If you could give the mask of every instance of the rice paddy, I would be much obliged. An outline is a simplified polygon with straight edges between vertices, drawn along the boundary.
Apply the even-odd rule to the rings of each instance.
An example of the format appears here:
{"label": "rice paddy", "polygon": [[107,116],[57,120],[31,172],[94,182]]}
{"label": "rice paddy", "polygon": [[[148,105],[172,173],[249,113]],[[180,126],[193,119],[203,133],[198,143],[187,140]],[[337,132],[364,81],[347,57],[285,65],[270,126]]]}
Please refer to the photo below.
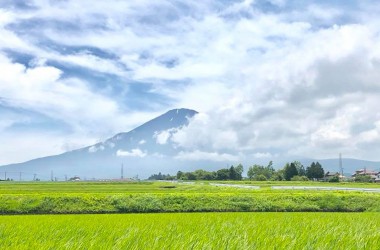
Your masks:
{"label": "rice paddy", "polygon": [[125,214],[103,215],[64,215],[2,216],[0,223],[0,249],[6,249],[379,249],[380,241],[380,215],[376,213],[194,213],[164,214]]}

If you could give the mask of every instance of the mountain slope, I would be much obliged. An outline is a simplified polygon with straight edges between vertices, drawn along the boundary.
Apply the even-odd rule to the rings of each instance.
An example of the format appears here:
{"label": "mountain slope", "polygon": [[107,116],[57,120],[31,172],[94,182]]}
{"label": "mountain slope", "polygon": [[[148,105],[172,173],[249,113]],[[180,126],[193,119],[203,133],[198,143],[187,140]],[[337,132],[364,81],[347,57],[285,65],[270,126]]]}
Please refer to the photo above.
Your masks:
{"label": "mountain slope", "polygon": [[198,112],[188,109],[174,109],[154,119],[147,122],[131,131],[120,133],[100,143],[58,155],[45,157],[36,159],[22,163],[8,165],[0,167],[0,172],[8,171],[8,177],[18,179],[20,171],[26,180],[37,174],[37,178],[47,180],[51,178],[51,175],[61,180],[67,177],[78,175],[83,178],[89,179],[94,178],[119,178],[122,164],[124,165],[124,176],[132,177],[136,175],[144,176],[160,171],[170,171],[175,168],[176,171],[180,166],[185,167],[183,162],[174,162],[168,156],[174,155],[178,150],[171,143],[168,139],[170,135],[177,129],[188,124],[190,118],[194,116]]}
{"label": "mountain slope", "polygon": [[[83,179],[100,178],[120,178],[122,163],[125,177],[133,177],[137,175],[142,178],[158,172],[174,174],[178,171],[192,171],[196,169],[216,170],[225,167],[230,164],[237,164],[241,162],[232,162],[227,160],[217,161],[198,159],[194,160],[178,159],[178,155],[184,150],[170,140],[170,136],[178,129],[188,124],[190,118],[197,114],[195,110],[185,109],[175,109],[155,118],[128,132],[119,133],[102,142],[62,154],[40,158],[22,163],[0,166],[0,173],[6,174],[8,178],[19,180],[21,171],[22,180],[31,180],[35,177],[44,180],[50,180],[52,175],[59,180],[63,180],[67,177],[79,176]],[[371,170],[380,170],[380,162],[376,162],[344,158],[343,162],[344,174],[349,175],[358,169],[365,168]],[[334,172],[339,171],[339,159],[327,159],[323,160],[309,159],[299,160],[305,167],[318,160],[326,171]],[[247,172],[249,166],[257,163],[264,164],[256,159],[245,158],[242,162]],[[287,161],[280,160],[274,164],[278,168],[282,168]],[[5,178],[0,175],[0,179]]]}

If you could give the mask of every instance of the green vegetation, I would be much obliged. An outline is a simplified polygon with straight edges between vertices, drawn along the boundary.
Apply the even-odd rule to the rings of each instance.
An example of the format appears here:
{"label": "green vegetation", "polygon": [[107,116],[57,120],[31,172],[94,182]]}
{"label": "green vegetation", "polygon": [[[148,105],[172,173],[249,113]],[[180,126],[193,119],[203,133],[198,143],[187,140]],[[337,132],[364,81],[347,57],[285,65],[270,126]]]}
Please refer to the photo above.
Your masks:
{"label": "green vegetation", "polygon": [[255,195],[245,194],[143,194],[117,195],[72,195],[33,195],[13,196],[1,195],[0,214],[7,214],[72,213],[130,213],[163,212],[208,212],[217,211],[224,212],[259,211],[265,212],[272,211],[278,211],[282,212],[289,211],[340,211],[345,212],[380,211],[380,194],[338,193],[326,193],[317,192],[313,193],[283,194],[285,193],[256,193]]}
{"label": "green vegetation", "polygon": [[242,180],[242,174],[244,170],[242,165],[240,164],[236,166],[231,166],[230,168],[226,168],[220,169],[216,171],[207,171],[202,169],[196,170],[193,172],[186,172],[178,171],[176,175],[172,176],[169,174],[165,175],[160,172],[158,174],[154,174],[149,177],[148,180]]}
{"label": "green vegetation", "polygon": [[355,177],[355,182],[362,182],[364,183],[368,182],[372,182],[372,180],[370,176],[368,175],[359,175]]}
{"label": "green vegetation", "polygon": [[[313,163],[305,169],[303,165],[300,162],[296,161],[286,164],[283,169],[275,170],[272,161],[270,161],[267,166],[258,165],[256,164],[248,168],[247,175],[249,180],[260,181],[265,181],[269,180],[276,181],[282,181],[284,180],[289,181],[296,177],[294,180],[298,181],[300,180],[304,181],[310,179],[315,180],[324,178],[324,170],[320,163]],[[191,172],[186,172],[178,171],[176,175],[174,176],[167,174],[166,175],[161,173],[151,175],[147,180],[224,180],[242,180],[242,174],[244,170],[243,166],[240,163],[239,165],[221,169],[214,171],[208,171],[201,169]]]}
{"label": "green vegetation", "polygon": [[353,213],[349,214],[343,213],[209,213],[205,214],[197,213],[190,214],[137,214],[115,215],[49,215],[27,216],[2,216],[0,222],[0,249],[7,249],[151,249],[370,249],[378,249],[380,244],[380,221],[377,213]]}
{"label": "green vegetation", "polygon": [[[52,183],[36,182],[38,183],[0,183],[0,214],[7,214],[92,213],[174,212],[205,212],[220,211],[227,212],[250,211],[345,211],[349,212],[370,211],[380,211],[380,193],[347,192],[343,191],[293,190],[273,190],[271,186],[285,183],[283,182],[266,183],[260,182],[247,182],[250,184],[261,183],[261,189],[256,190],[245,188],[209,185],[209,183],[196,183],[192,184],[168,182],[114,183],[79,182],[67,183],[50,182]],[[321,183],[313,182],[322,186],[327,184],[344,187],[343,183]],[[304,185],[312,182],[291,182],[294,184]],[[245,184],[241,180],[234,183]],[[372,188],[380,186],[372,183]],[[353,183],[364,188],[364,185]]]}
{"label": "green vegetation", "polygon": [[261,181],[271,180],[274,181],[306,181],[310,179],[312,180],[317,179],[322,179],[324,176],[324,170],[320,163],[313,163],[305,169],[305,168],[300,162],[296,161],[286,164],[283,169],[280,169],[276,171],[273,167],[273,163],[271,160],[267,166],[257,165],[250,166],[247,172],[247,175],[250,180]]}
{"label": "green vegetation", "polygon": [[[78,194],[123,194],[146,193],[237,193],[251,193],[255,191],[247,189],[226,188],[222,188],[209,185],[209,183],[220,183],[246,185],[252,185],[262,187],[256,192],[278,192],[270,189],[273,186],[315,186],[344,187],[373,188],[380,188],[380,183],[370,183],[348,182],[333,183],[309,181],[294,181],[290,182],[276,181],[254,181],[245,180],[241,181],[207,181],[185,182],[162,182],[158,181],[154,182],[0,182],[0,194],[26,195],[27,194]],[[175,185],[175,188],[167,189],[162,187]],[[298,192],[303,192],[299,190]]]}

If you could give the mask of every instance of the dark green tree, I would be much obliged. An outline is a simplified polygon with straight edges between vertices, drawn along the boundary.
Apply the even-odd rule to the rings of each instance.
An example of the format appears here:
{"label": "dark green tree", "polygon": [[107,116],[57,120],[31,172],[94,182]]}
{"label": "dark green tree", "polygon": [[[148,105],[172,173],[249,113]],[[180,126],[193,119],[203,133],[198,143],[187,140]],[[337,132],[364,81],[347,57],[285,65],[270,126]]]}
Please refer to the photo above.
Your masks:
{"label": "dark green tree", "polygon": [[217,170],[216,175],[216,179],[219,180],[228,180],[230,176],[230,172],[229,169],[219,169],[221,170]]}
{"label": "dark green tree", "polygon": [[296,176],[297,174],[298,176],[298,172],[296,167],[294,163],[287,163],[285,167],[284,168],[284,179],[288,181],[290,181],[292,177]]}
{"label": "dark green tree", "polygon": [[308,168],[307,166],[306,172],[306,176],[310,179],[316,179],[323,178],[324,176],[324,170],[320,163],[319,162],[315,163],[313,162]]}
{"label": "dark green tree", "polygon": [[182,179],[183,173],[182,171],[178,171],[176,175],[176,177],[178,180]]}
{"label": "dark green tree", "polygon": [[237,173],[234,166],[231,166],[229,169],[229,179],[232,180],[236,180],[237,176]]}
{"label": "dark green tree", "polygon": [[236,166],[235,169],[237,175],[236,176],[236,180],[241,180],[242,178],[242,176],[244,169],[242,164],[240,164]]}
{"label": "dark green tree", "polygon": [[182,179],[185,180],[196,180],[196,175],[192,172],[187,172],[183,174]]}

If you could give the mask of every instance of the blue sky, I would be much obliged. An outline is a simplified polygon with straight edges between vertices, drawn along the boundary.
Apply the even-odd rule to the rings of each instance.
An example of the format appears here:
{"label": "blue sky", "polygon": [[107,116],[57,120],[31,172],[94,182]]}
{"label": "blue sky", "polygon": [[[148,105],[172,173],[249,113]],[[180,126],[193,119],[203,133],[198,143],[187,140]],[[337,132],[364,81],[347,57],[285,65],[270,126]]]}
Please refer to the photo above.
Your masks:
{"label": "blue sky", "polygon": [[269,0],[223,1],[176,1],[160,0],[152,2],[143,0],[119,1],[32,0],[26,1],[2,0],[0,7],[0,164],[17,162],[74,149],[101,141],[121,131],[127,131],[170,109],[185,107],[202,112],[185,128],[171,139],[191,152],[219,154],[227,152],[236,157],[267,159],[302,157],[324,158],[335,157],[341,152],[346,156],[380,160],[375,149],[380,146],[380,84],[378,80],[380,75],[380,20],[378,16],[380,4],[375,1],[303,1]]}

